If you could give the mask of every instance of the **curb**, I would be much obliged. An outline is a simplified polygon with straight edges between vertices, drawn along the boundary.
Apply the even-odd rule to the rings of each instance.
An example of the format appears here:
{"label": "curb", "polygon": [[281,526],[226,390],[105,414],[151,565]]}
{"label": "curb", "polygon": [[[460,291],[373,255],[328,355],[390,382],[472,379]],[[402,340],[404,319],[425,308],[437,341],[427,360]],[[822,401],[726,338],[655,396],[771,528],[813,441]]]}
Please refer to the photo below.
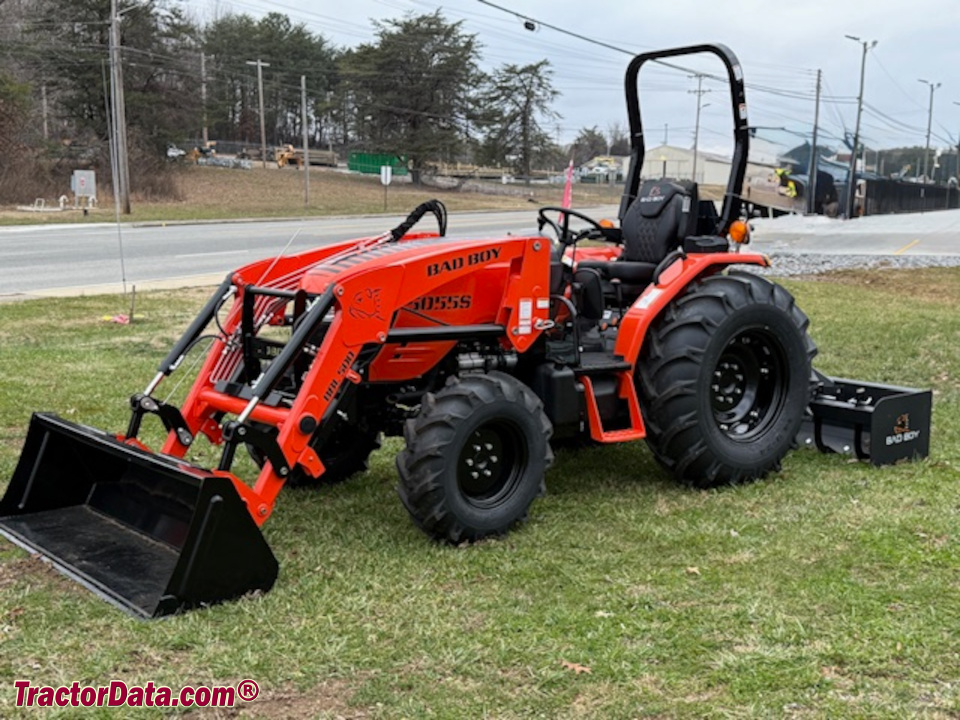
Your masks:
{"label": "curb", "polygon": [[[233,224],[240,224],[266,222],[303,222],[315,220],[328,220],[375,219],[380,218],[403,217],[403,213],[369,213],[350,215],[325,215],[241,218],[188,220],[157,221],[147,221],[125,224],[133,228],[147,227],[159,227],[189,225]],[[476,214],[480,215],[504,213],[528,213],[529,209],[488,209],[454,211],[450,212],[450,217],[455,217],[459,215]],[[617,206],[612,204],[606,205],[583,206],[582,211],[587,211]]]}
{"label": "curb", "polygon": [[[149,220],[119,223],[122,228],[145,228],[208,225],[243,224],[278,222],[297,222],[335,220],[368,219],[403,217],[403,213],[367,213],[369,214],[290,216],[237,218],[181,220]],[[31,223],[4,225],[0,224],[0,233],[20,231],[61,230],[72,228],[88,228],[101,229],[114,227],[118,224],[109,220],[96,222],[56,223],[52,224],[40,223]],[[454,211],[450,213],[451,217],[470,214],[527,213],[529,209],[488,209]],[[576,209],[588,211],[617,206],[612,204],[585,206]]]}
{"label": "curb", "polygon": [[[59,287],[4,294],[0,294],[0,303],[57,298],[111,295],[120,295],[124,293],[122,282],[115,282],[84,286]],[[127,293],[134,285],[138,292],[179,289],[210,286],[218,286],[225,274],[221,272],[142,281],[135,283],[127,283]]]}

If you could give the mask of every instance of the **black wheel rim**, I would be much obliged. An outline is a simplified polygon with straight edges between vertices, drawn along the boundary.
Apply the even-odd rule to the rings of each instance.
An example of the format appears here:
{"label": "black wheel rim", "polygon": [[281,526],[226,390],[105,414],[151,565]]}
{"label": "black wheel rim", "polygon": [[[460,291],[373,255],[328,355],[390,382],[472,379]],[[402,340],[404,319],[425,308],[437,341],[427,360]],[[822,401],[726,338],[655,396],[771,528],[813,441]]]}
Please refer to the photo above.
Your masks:
{"label": "black wheel rim", "polygon": [[457,464],[457,479],[459,488],[464,498],[473,506],[486,509],[498,506],[509,499],[518,485],[527,465],[527,454],[518,429],[511,423],[504,421],[491,421],[481,425],[472,432],[462,447]]}
{"label": "black wheel rim", "polygon": [[753,442],[772,425],[783,409],[789,383],[785,350],[777,338],[766,329],[756,328],[742,331],[733,337],[724,349],[712,373],[710,391],[712,410],[717,427],[730,439],[741,442]]}

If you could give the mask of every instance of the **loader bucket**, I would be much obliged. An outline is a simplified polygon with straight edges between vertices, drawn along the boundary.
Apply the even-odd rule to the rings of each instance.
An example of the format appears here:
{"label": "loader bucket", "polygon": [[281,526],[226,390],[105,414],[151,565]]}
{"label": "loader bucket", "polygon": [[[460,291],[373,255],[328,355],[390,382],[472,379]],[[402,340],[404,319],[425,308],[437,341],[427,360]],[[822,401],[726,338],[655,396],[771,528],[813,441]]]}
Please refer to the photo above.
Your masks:
{"label": "loader bucket", "polygon": [[815,448],[821,451],[849,454],[878,466],[906,460],[926,457],[929,452],[932,406],[932,391],[869,383],[853,380],[829,378],[818,373],[819,383],[809,407],[809,412],[797,438],[800,445]]}
{"label": "loader bucket", "polygon": [[51,561],[57,569],[106,599],[140,618],[152,618],[234,598],[253,590],[269,591],[277,576],[279,565],[230,480],[188,463],[132,447],[99,430],[71,423],[51,414],[34,413],[20,460],[0,505],[0,533],[18,545]]}

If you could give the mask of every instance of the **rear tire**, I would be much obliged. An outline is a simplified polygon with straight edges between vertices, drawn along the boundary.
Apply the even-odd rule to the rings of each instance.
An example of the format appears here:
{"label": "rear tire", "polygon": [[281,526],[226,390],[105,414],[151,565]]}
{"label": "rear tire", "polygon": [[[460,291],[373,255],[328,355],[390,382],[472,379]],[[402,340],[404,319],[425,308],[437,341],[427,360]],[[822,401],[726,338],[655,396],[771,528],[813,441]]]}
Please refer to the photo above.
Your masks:
{"label": "rear tire", "polygon": [[452,379],[439,393],[424,395],[419,415],[407,422],[404,429],[406,448],[397,458],[400,497],[415,523],[431,537],[456,544],[504,534],[516,523],[525,520],[532,501],[544,492],[544,473],[554,459],[548,443],[552,430],[538,397],[521,382],[505,374],[493,372]]}
{"label": "rear tire", "polygon": [[782,458],[794,446],[811,394],[811,362],[817,349],[807,333],[809,322],[787,290],[761,277],[734,270],[728,274],[708,277],[692,285],[680,298],[672,302],[646,337],[638,372],[639,389],[648,442],[657,460],[681,481],[702,489],[761,478],[771,471],[779,471]]}

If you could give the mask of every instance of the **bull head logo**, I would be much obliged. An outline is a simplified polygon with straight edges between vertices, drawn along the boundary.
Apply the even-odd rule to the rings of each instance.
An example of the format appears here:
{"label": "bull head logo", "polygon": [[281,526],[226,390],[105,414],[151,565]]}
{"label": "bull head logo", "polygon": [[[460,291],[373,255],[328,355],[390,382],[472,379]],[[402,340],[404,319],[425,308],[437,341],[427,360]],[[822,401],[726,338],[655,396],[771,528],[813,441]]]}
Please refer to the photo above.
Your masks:
{"label": "bull head logo", "polygon": [[909,413],[905,413],[898,416],[894,429],[894,433],[899,434],[905,433],[910,430],[909,421]]}
{"label": "bull head logo", "polygon": [[383,321],[384,319],[381,314],[381,289],[367,289],[359,291],[354,295],[352,304],[348,311],[351,316],[359,320],[367,320],[373,318]]}

